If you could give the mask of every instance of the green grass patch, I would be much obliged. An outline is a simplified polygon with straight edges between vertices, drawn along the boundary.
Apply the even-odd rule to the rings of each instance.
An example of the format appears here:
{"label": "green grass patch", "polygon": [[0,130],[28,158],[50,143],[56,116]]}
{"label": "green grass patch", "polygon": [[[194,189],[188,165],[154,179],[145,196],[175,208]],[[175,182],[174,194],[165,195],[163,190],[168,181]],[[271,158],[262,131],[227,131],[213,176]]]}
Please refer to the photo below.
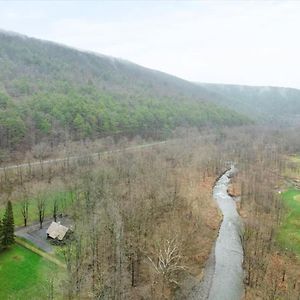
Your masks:
{"label": "green grass patch", "polygon": [[282,193],[282,197],[287,210],[287,212],[283,219],[283,221],[278,234],[278,240],[281,246],[288,249],[290,251],[294,252],[298,255],[300,255],[300,190],[292,188]]}
{"label": "green grass patch", "polygon": [[10,248],[0,253],[0,280],[1,284],[0,293],[0,299],[47,299],[47,296],[51,288],[50,280],[54,278],[54,287],[58,285],[64,274],[63,270],[56,265],[37,254],[19,245],[15,244]]}
{"label": "green grass patch", "polygon": [[[67,210],[72,204],[74,200],[74,193],[67,191],[59,191],[49,194],[40,195],[39,197],[44,197],[46,202],[45,215],[46,218],[52,216],[53,205],[55,200],[58,202],[58,209],[59,213],[63,213],[67,211]],[[34,221],[38,221],[37,198],[29,198],[29,208],[28,210],[29,214],[28,224]],[[24,225],[23,221],[23,217],[21,212],[22,204],[20,201],[13,203],[14,222],[16,226],[22,226]],[[5,210],[5,206],[0,206],[0,216],[3,216]]]}
{"label": "green grass patch", "polygon": [[289,161],[293,162],[294,163],[300,164],[300,156],[298,155],[293,155],[289,156]]}

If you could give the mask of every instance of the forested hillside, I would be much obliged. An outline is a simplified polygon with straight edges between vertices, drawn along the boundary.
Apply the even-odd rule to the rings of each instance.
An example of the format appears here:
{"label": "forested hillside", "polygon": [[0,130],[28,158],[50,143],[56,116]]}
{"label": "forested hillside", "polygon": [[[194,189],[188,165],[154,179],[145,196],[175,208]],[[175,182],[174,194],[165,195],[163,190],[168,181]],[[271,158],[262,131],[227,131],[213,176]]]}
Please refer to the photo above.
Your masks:
{"label": "forested hillside", "polygon": [[8,150],[30,148],[41,141],[45,141],[54,145],[67,139],[80,139],[119,134],[150,136],[156,138],[165,136],[173,129],[179,126],[193,126],[197,127],[217,125],[237,125],[249,122],[247,118],[231,110],[216,105],[199,92],[199,86],[166,74],[144,68],[128,62],[108,57],[80,51],[52,43],[0,31],[0,148]]}
{"label": "forested hillside", "polygon": [[286,122],[291,123],[300,120],[300,90],[291,88],[269,87],[262,87],[233,85],[211,84],[204,84],[202,83],[198,85],[206,91],[210,96],[210,97],[215,103],[234,110],[258,121],[273,122]]}

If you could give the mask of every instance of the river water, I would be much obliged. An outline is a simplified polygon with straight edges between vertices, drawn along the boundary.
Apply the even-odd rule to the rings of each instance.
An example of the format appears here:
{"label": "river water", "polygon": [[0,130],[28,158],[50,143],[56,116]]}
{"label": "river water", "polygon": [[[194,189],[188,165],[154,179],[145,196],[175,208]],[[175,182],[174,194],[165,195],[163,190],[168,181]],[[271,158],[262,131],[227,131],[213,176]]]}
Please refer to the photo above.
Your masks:
{"label": "river water", "polygon": [[243,294],[243,271],[242,267],[243,259],[243,252],[241,236],[242,236],[242,223],[236,207],[236,203],[234,199],[228,195],[227,191],[231,176],[233,176],[236,170],[233,165],[230,170],[223,174],[216,183],[213,192],[213,196],[219,207],[223,215],[223,219],[216,242],[206,266],[203,280],[198,287],[196,287],[190,295],[189,299],[230,300],[240,300]]}

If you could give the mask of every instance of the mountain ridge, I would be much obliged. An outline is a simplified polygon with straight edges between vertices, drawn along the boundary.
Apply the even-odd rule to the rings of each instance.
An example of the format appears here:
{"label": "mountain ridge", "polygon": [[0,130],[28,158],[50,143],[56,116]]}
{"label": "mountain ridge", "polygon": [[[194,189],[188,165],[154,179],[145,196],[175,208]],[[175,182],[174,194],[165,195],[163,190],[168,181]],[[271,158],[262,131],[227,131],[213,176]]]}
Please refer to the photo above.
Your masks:
{"label": "mountain ridge", "polygon": [[196,83],[156,70],[147,68],[123,59],[83,50],[6,31],[0,31],[0,149],[29,149],[37,143],[44,142],[56,145],[67,138],[75,140],[100,137],[111,135],[142,136],[158,139],[167,137],[176,127],[209,127],[236,126],[257,123],[275,123],[289,124],[300,116],[300,90],[292,88],[216,84],[212,83]]}
{"label": "mountain ridge", "polygon": [[215,103],[231,108],[240,113],[245,114],[258,121],[270,122],[271,121],[292,121],[292,119],[300,113],[300,90],[295,88],[264,86],[253,86],[229,84],[197,83],[208,91],[219,96],[213,98]]}
{"label": "mountain ridge", "polygon": [[118,134],[150,136],[154,138],[164,138],[174,129],[179,126],[192,126],[196,127],[213,126],[227,126],[249,124],[250,119],[228,108],[224,108],[213,102],[200,93],[197,85],[159,71],[149,69],[136,64],[110,57],[82,52],[76,49],[59,45],[53,42],[43,41],[30,37],[0,33],[0,144],[0,148],[11,149],[18,147],[29,148],[38,143],[45,141],[54,145],[63,141],[67,137],[73,139],[81,139]]}

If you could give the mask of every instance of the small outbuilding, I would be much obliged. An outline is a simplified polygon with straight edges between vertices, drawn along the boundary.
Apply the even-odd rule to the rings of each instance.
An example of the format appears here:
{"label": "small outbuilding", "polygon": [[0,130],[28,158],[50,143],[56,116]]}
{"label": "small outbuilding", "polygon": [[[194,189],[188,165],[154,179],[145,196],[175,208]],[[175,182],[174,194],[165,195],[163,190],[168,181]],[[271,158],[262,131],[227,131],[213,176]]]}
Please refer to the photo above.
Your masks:
{"label": "small outbuilding", "polygon": [[60,241],[62,241],[66,235],[69,230],[69,228],[60,224],[59,222],[55,222],[53,221],[49,227],[47,231],[47,238],[56,239]]}

